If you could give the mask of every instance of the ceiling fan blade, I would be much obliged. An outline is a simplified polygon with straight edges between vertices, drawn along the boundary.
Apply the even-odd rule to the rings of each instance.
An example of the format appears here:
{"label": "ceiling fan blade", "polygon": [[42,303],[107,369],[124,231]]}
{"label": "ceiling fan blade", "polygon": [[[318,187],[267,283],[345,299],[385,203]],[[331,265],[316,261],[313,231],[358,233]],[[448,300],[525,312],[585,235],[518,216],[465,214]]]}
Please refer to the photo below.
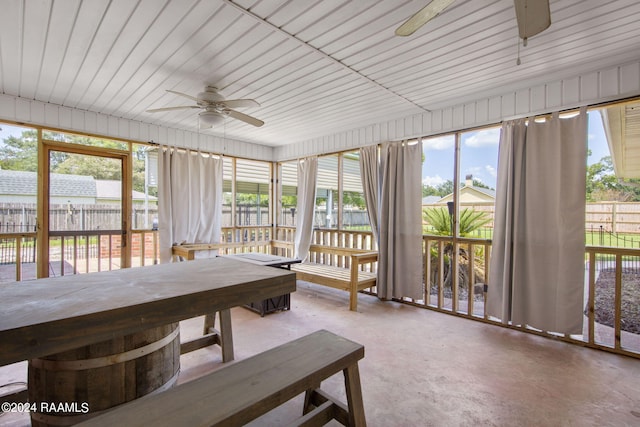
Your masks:
{"label": "ceiling fan blade", "polygon": [[231,108],[241,108],[256,107],[260,107],[260,104],[256,101],[252,99],[237,99],[235,100],[228,100],[220,101],[220,103],[225,105],[226,107]]}
{"label": "ceiling fan blade", "polygon": [[200,101],[199,100],[198,98],[184,93],[171,90],[165,90],[170,93],[171,93],[187,98],[196,102]]}
{"label": "ceiling fan blade", "polygon": [[198,109],[202,107],[196,106],[176,106],[174,107],[166,107],[146,110],[146,112],[152,113],[159,112],[176,110],[191,109]]}
{"label": "ceiling fan blade", "polygon": [[264,122],[258,119],[237,111],[229,109],[230,110],[226,110],[223,112],[233,118],[237,119],[257,127],[261,127],[264,123]]}
{"label": "ceiling fan blade", "polygon": [[418,29],[440,13],[456,0],[432,0],[429,4],[416,13],[400,26],[396,29],[395,34],[399,36],[408,36],[414,33]]}
{"label": "ceiling fan blade", "polygon": [[535,35],[541,32],[550,26],[551,22],[550,15],[549,0],[514,0],[514,3],[520,38],[526,39]]}

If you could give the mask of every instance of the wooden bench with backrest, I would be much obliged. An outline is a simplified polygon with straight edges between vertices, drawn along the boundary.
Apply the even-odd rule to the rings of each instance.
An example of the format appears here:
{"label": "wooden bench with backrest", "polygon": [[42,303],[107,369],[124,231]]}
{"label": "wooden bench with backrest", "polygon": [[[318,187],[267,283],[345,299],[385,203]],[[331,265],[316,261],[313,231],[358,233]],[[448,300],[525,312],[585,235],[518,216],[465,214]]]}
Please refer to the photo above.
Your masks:
{"label": "wooden bench with backrest", "polygon": [[[364,357],[364,346],[325,330],[321,330],[244,360],[239,361],[192,381],[182,384],[163,392],[147,396],[120,406],[77,425],[86,426],[112,426],[116,425],[137,426],[241,426],[300,394],[305,393],[302,416],[290,425],[323,425],[333,419],[350,426],[366,426],[358,367],[358,361]],[[340,371],[344,374],[347,401],[346,405],[320,389],[321,382]]]}
{"label": "wooden bench with backrest", "polygon": [[357,295],[358,291],[370,288],[376,285],[377,275],[371,267],[368,271],[363,270],[362,266],[372,266],[378,259],[378,253],[359,249],[334,247],[329,246],[312,244],[310,248],[310,259],[315,261],[292,265],[292,270],[296,272],[297,279],[348,291],[350,293],[349,308],[353,311],[357,311]]}

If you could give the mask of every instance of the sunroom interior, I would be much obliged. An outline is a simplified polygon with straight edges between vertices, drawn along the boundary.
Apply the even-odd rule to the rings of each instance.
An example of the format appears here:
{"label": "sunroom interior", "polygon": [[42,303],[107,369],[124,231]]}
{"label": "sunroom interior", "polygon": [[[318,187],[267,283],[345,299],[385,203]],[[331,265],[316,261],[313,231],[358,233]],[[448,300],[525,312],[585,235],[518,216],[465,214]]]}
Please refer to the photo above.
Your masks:
{"label": "sunroom interior", "polygon": [[[242,306],[231,309],[236,360],[245,359],[323,328],[364,345],[366,357],[359,362],[365,413],[368,425],[634,425],[640,421],[640,247],[640,208],[631,191],[640,184],[640,50],[640,5],[637,1],[549,0],[551,26],[523,40],[512,0],[455,0],[411,36],[399,36],[393,31],[430,1],[165,0],[70,2],[9,0],[0,19],[0,286],[37,280],[178,263],[189,249],[196,259],[249,253],[299,259],[297,287],[285,306],[261,315]],[[179,385],[225,368],[221,347],[211,346],[180,356]],[[357,268],[375,281],[356,290],[315,281],[301,272],[308,263],[341,270],[348,284],[356,257],[374,253]],[[0,366],[0,395],[4,401],[28,403],[27,360]],[[301,415],[305,396],[299,396],[251,422],[256,426],[284,425]],[[2,408],[0,425],[71,425],[81,419],[53,420]],[[203,319],[199,317],[180,321],[181,339],[201,335]],[[341,374],[322,383],[324,389],[346,400]],[[518,217],[527,227],[518,229],[507,219]],[[207,96],[228,103],[214,109]],[[518,282],[531,284],[521,292]]]}

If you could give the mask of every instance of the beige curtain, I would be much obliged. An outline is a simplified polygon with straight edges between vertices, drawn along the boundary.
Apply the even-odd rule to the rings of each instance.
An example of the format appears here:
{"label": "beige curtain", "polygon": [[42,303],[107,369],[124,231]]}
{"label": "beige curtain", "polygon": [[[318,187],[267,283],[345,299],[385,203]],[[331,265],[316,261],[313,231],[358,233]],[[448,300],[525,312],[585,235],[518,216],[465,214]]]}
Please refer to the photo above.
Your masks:
{"label": "beige curtain", "polygon": [[307,258],[313,233],[313,223],[315,207],[317,174],[318,168],[318,157],[309,157],[298,161],[298,172],[297,181],[298,185],[297,192],[297,221],[294,239],[294,257],[303,260]]}
{"label": "beige curtain", "polygon": [[378,213],[379,209],[378,202],[379,172],[378,151],[379,149],[377,145],[374,145],[361,148],[359,154],[360,173],[368,216],[375,242],[378,242],[378,226],[379,228]]}
{"label": "beige curtain", "polygon": [[[161,262],[168,262],[172,259],[171,248],[173,244],[190,243],[219,243],[221,237],[222,205],[223,161],[221,157],[188,150],[161,147],[158,159],[159,222],[160,256]],[[216,254],[215,252],[197,252],[196,257],[208,257]]]}
{"label": "beige curtain", "polygon": [[386,299],[407,297],[417,299],[423,298],[422,285],[422,225],[421,196],[421,143],[383,143],[380,150],[379,227],[379,255],[377,285],[378,298]]}
{"label": "beige curtain", "polygon": [[585,209],[587,140],[587,112],[583,108],[577,117],[562,119],[555,113],[552,118],[541,123],[522,119],[503,123],[499,153],[497,194],[487,302],[487,314],[515,325],[526,325],[546,331],[573,334],[582,334],[583,309],[585,236],[584,231]]}

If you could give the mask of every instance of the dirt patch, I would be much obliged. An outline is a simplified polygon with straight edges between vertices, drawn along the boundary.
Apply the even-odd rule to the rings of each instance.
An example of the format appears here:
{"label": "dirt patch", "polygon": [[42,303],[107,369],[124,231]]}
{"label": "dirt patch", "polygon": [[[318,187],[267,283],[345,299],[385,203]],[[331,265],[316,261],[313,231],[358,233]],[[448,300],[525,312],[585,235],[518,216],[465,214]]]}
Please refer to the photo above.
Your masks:
{"label": "dirt patch", "polygon": [[[622,274],[622,293],[621,316],[621,329],[630,333],[640,334],[640,275],[636,269],[623,269]],[[596,284],[595,293],[595,322],[608,326],[613,327],[615,320],[615,269],[605,269],[600,271]],[[585,310],[585,314],[588,313],[588,306]]]}

